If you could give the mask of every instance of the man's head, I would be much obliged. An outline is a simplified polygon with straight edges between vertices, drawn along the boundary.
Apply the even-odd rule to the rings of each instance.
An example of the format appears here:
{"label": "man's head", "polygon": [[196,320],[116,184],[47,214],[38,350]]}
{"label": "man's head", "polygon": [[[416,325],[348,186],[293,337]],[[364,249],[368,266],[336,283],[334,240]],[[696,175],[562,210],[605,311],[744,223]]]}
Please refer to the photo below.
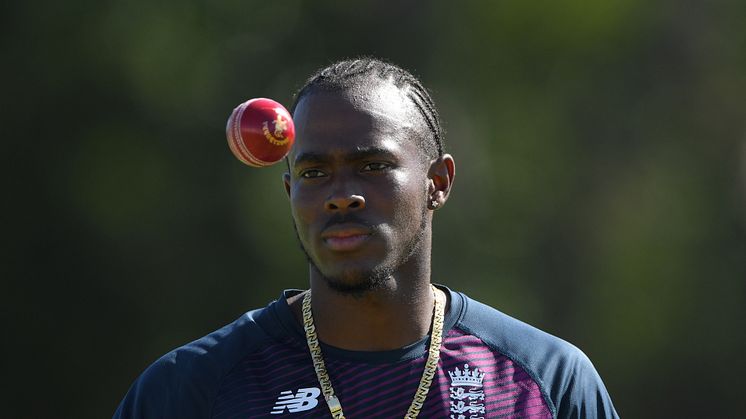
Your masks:
{"label": "man's head", "polygon": [[290,110],[291,114],[295,112],[297,106],[305,96],[321,91],[340,91],[347,90],[361,92],[370,91],[374,86],[384,82],[390,83],[398,88],[420,115],[419,122],[425,124],[427,129],[414,139],[418,141],[424,156],[433,159],[443,155],[443,132],[436,107],[429,93],[417,78],[407,71],[393,64],[372,58],[355,59],[340,61],[318,71],[308,79],[304,85],[297,93]]}
{"label": "man's head", "polygon": [[291,109],[296,127],[296,142],[288,158],[289,173],[284,176],[299,241],[312,265],[331,287],[340,291],[359,293],[375,287],[395,274],[418,269],[425,263],[429,268],[432,211],[446,201],[453,179],[454,169],[452,157],[443,154],[441,129],[432,99],[417,79],[398,67],[374,59],[339,62],[318,72],[299,92]]}

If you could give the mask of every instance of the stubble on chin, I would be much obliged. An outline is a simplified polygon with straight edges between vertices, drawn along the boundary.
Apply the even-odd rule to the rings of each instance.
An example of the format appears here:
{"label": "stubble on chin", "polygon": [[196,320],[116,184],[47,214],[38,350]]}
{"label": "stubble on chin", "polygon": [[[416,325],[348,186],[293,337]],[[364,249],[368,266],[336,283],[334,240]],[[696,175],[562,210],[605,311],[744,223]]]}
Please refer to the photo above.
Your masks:
{"label": "stubble on chin", "polygon": [[377,268],[369,272],[349,272],[343,273],[337,276],[325,276],[311,260],[312,269],[316,270],[327,285],[332,290],[343,295],[359,298],[363,297],[369,292],[380,288],[389,280],[391,280],[393,271],[392,269],[384,267]]}

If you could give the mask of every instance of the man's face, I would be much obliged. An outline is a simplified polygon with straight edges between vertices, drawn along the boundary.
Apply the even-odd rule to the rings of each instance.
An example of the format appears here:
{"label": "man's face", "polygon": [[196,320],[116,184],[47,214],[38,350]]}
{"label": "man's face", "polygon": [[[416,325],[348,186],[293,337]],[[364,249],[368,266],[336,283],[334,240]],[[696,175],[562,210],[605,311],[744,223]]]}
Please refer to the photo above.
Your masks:
{"label": "man's face", "polygon": [[426,207],[428,191],[428,165],[413,136],[422,134],[421,119],[407,98],[393,85],[384,82],[364,93],[351,91],[331,92],[314,92],[302,98],[295,110],[296,141],[289,157],[290,171],[285,180],[298,237],[313,266],[335,289],[352,292],[370,289],[401,267],[419,247],[422,237],[430,225]]}

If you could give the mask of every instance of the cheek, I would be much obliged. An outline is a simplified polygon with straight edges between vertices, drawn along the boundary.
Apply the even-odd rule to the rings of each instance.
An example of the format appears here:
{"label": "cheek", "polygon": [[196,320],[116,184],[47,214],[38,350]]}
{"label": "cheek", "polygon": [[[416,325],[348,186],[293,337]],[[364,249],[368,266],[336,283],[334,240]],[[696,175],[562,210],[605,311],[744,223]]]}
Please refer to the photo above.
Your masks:
{"label": "cheek", "polygon": [[305,193],[297,189],[291,190],[291,197],[290,201],[291,207],[291,212],[298,232],[302,235],[308,230],[309,224],[312,223],[314,214],[319,211],[313,211],[313,206],[318,205],[314,201],[314,196],[311,194]]}
{"label": "cheek", "polygon": [[426,205],[425,199],[427,195],[427,184],[425,180],[420,181],[413,179],[416,177],[409,173],[398,173],[394,178],[395,187],[392,193],[395,197],[396,201],[396,217],[406,224],[420,225],[422,213]]}

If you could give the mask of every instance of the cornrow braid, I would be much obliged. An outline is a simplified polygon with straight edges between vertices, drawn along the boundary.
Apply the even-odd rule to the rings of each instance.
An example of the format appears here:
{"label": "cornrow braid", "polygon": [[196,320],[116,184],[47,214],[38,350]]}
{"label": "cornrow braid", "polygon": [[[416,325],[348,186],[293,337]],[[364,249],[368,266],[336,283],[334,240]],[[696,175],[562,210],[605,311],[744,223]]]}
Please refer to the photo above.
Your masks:
{"label": "cornrow braid", "polygon": [[431,135],[422,136],[420,144],[426,156],[432,159],[443,155],[443,131],[435,104],[428,91],[414,75],[398,66],[381,60],[369,57],[345,60],[334,63],[318,71],[308,79],[295,95],[290,111],[293,113],[301,99],[315,90],[325,90],[329,91],[344,90],[355,87],[364,87],[369,86],[373,80],[390,81],[397,87],[403,90],[422,116],[429,130]]}

